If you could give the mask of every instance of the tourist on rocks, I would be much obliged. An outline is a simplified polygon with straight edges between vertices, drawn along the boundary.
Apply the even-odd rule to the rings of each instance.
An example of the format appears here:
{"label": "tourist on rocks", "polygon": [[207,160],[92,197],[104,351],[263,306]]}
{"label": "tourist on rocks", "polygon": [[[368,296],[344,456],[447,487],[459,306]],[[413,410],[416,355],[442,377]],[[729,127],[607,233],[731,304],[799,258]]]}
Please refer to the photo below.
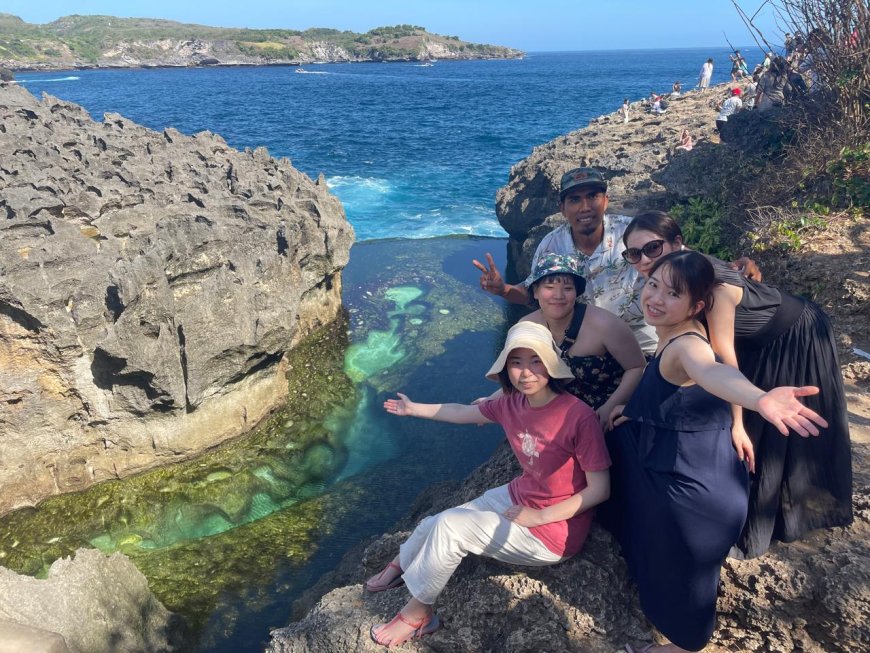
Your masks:
{"label": "tourist on rocks", "polygon": [[762,74],[757,85],[757,91],[755,104],[758,110],[762,112],[785,105],[786,95],[790,91],[788,63],[781,57],[775,57],[771,63],[769,70]]}
{"label": "tourist on rocks", "polygon": [[713,58],[709,58],[702,66],[699,77],[698,87],[702,92],[709,87],[713,71]]}
{"label": "tourist on rocks", "polygon": [[[772,286],[743,277],[721,261],[712,258],[717,284],[713,291],[714,303],[704,312],[713,348],[725,363],[737,368],[753,383],[763,389],[788,384],[820,386],[821,394],[808,398],[806,403],[830,422],[817,438],[784,437],[755,413],[744,414],[735,407],[732,441],[740,459],[747,459],[752,475],[747,523],[731,555],[742,559],[761,556],[774,540],[795,541],[812,529],[846,526],[852,522],[852,483],[850,439],[846,401],[832,325],[823,311],[812,302],[788,294]],[[684,248],[681,231],[675,221],[665,213],[650,210],[637,216],[626,229],[624,257],[645,277],[659,256]]]}
{"label": "tourist on rocks", "polygon": [[675,147],[676,150],[691,151],[693,148],[693,140],[688,130],[684,128],[681,133],[680,139],[680,143]]}
{"label": "tourist on rocks", "polygon": [[749,83],[743,89],[741,96],[743,100],[743,110],[751,110],[755,108],[755,101],[757,93],[757,83],[762,73],[759,72],[753,75]]}
{"label": "tourist on rocks", "polygon": [[671,95],[674,97],[678,97],[681,93],[682,86],[681,85],[680,81],[675,81],[672,87],[672,90]]}
{"label": "tourist on rocks", "polygon": [[657,329],[660,344],[629,404],[614,410],[614,428],[606,438],[612,461],[612,496],[602,508],[602,520],[616,535],[647,619],[672,643],[640,647],[626,646],[626,651],[694,652],[705,648],[715,629],[717,596],[721,567],[729,550],[741,532],[747,512],[748,472],[731,448],[731,402],[758,412],[785,435],[790,427],[802,435],[817,434],[816,424],[824,426],[825,421],[797,399],[819,392],[816,387],[779,387],[766,392],[754,386],[735,368],[717,361],[700,318],[705,310],[716,306],[712,294],[716,283],[712,264],[700,252],[680,251],[661,257],[652,265],[641,299],[646,320]]}
{"label": "tourist on rocks", "polygon": [[[578,269],[586,281],[585,291],[579,294],[578,300],[588,305],[606,309],[627,323],[645,354],[650,355],[655,351],[656,341],[654,330],[644,322],[639,302],[640,290],[643,283],[636,270],[623,259],[622,254],[625,247],[622,237],[625,229],[631,221],[630,217],[608,213],[607,183],[600,171],[593,168],[581,167],[566,172],[561,178],[559,208],[566,222],[546,235],[538,246],[532,259],[537,262],[545,253],[569,254],[577,257],[579,265]],[[517,304],[528,304],[530,277],[518,284],[509,284],[505,282],[491,255],[486,253],[486,265],[476,260],[471,261],[481,272],[479,283],[483,290]],[[742,257],[732,265],[743,269],[743,273],[761,279],[761,273],[753,261]]]}
{"label": "tourist on rocks", "polygon": [[630,115],[630,104],[628,98],[624,98],[624,100],[620,112],[623,117],[623,123],[628,123]]}
{"label": "tourist on rocks", "polygon": [[503,395],[476,405],[416,403],[402,393],[383,404],[388,413],[462,424],[500,423],[523,472],[508,484],[490,490],[473,501],[423,519],[400,549],[398,555],[378,574],[367,580],[366,589],[374,593],[405,584],[412,596],[391,622],[371,627],[372,640],[389,647],[436,631],[441,623],[432,606],[463,558],[470,552],[517,565],[540,566],[556,564],[579,552],[589,531],[594,507],[609,498],[609,459],[597,417],[587,405],[562,389],[558,380],[572,378],[571,370],[563,363],[548,328],[528,321],[515,324],[508,332],[505,345],[486,377],[502,383]]}
{"label": "tourist on rocks", "polygon": [[731,74],[732,81],[737,81],[745,77],[749,76],[747,65],[745,59],[741,54],[739,50],[735,50],[733,54],[729,56],[729,59],[732,63]]}
{"label": "tourist on rocks", "polygon": [[[567,222],[545,235],[531,260],[539,261],[545,253],[569,254],[577,257],[579,264],[578,269],[586,281],[585,291],[579,294],[578,299],[586,304],[605,309],[623,319],[632,330],[642,350],[650,355],[655,349],[655,331],[644,323],[639,304],[640,283],[636,271],[624,261],[621,255],[623,249],[622,234],[632,218],[622,215],[608,214],[607,182],[599,170],[582,166],[566,172],[561,178],[559,208]],[[505,283],[491,256],[486,253],[486,266],[475,259],[472,263],[481,271],[480,284],[482,289],[516,304],[528,304],[530,296],[527,288],[531,282],[531,275],[521,283],[514,285]]]}
{"label": "tourist on rocks", "polygon": [[726,126],[729,116],[731,116],[742,108],[741,91],[740,87],[731,89],[731,96],[722,103],[719,114],[716,120],[716,127],[721,140],[724,142],[728,139]]}

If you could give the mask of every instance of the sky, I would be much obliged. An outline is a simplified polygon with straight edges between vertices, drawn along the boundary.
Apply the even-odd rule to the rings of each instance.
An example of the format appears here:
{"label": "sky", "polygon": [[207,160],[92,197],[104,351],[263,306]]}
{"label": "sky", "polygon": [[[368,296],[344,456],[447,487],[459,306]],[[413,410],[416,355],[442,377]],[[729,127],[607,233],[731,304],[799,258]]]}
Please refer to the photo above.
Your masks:
{"label": "sky", "polygon": [[[27,22],[43,24],[69,14],[162,18],[183,22],[225,27],[306,29],[312,27],[325,27],[362,32],[381,26],[404,24],[419,25],[434,33],[457,36],[467,41],[508,46],[527,51],[558,51],[698,47],[727,47],[725,36],[734,44],[752,44],[752,37],[730,0],[606,0],[599,2],[582,0],[193,0],[0,0],[0,12],[17,15]],[[744,11],[751,15],[764,6],[757,21],[770,42],[778,43],[781,32],[766,0],[739,0]]]}

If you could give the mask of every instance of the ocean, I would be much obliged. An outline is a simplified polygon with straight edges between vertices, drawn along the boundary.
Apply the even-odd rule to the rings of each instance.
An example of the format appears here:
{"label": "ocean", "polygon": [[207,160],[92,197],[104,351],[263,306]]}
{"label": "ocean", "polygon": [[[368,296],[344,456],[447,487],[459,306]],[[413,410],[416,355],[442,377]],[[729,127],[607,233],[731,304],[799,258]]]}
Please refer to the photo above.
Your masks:
{"label": "ocean", "polygon": [[[99,120],[105,112],[116,112],[157,131],[170,126],[190,135],[204,130],[220,133],[235,148],[266,146],[273,156],[288,157],[297,168],[315,178],[322,173],[344,204],[359,241],[393,237],[422,238],[458,234],[505,237],[494,213],[494,192],[507,183],[510,167],[528,155],[535,146],[585,126],[593,117],[618,110],[625,96],[635,101],[655,92],[669,92],[674,81],[681,80],[685,91],[694,87],[703,61],[714,58],[713,84],[731,79],[727,48],[702,49],[640,50],[551,53],[531,53],[523,60],[437,62],[431,67],[410,63],[380,64],[329,64],[305,66],[305,75],[290,67],[115,70],[91,70],[66,73],[18,73],[17,80],[36,95],[43,91],[84,106]],[[751,68],[762,59],[758,48],[742,47]]]}
{"label": "ocean", "polygon": [[315,179],[321,173],[342,202],[358,237],[342,280],[349,344],[342,366],[353,382],[353,393],[332,398],[336,407],[326,420],[305,427],[318,433],[299,451],[299,417],[283,411],[253,435],[183,467],[89,489],[80,505],[101,507],[78,518],[76,497],[47,502],[38,510],[0,520],[0,550],[7,535],[14,537],[21,568],[40,575],[62,552],[58,543],[75,542],[128,554],[145,574],[160,600],[195,623],[198,652],[262,651],[270,629],[288,624],[291,603],[334,566],[350,548],[389,529],[408,509],[417,495],[432,484],[461,479],[487,458],[503,437],[497,427],[457,427],[384,415],[381,404],[397,390],[423,401],[470,401],[495,389],[483,377],[517,311],[479,290],[470,260],[490,250],[503,265],[506,239],[494,213],[494,193],[508,181],[510,168],[538,146],[632,100],[669,90],[676,79],[693,89],[703,60],[714,57],[714,84],[729,79],[726,48],[701,49],[534,53],[521,60],[378,64],[329,64],[305,66],[303,74],[291,67],[107,70],[17,74],[18,81],[38,96],[41,91],[83,105],[96,118],[114,111],[157,131],[170,126],[188,134],[209,129],[237,148],[266,147]]}

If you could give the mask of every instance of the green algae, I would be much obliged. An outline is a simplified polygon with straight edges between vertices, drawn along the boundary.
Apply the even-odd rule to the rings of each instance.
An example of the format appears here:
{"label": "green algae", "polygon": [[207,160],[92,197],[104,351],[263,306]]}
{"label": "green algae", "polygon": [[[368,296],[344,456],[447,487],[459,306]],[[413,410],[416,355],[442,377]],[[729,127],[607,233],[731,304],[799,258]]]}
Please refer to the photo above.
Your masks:
{"label": "green algae", "polygon": [[[312,497],[311,489],[337,473],[348,456],[338,434],[345,420],[354,413],[355,393],[352,383],[342,371],[347,325],[341,320],[305,340],[288,355],[290,402],[247,436],[227,443],[194,460],[169,467],[154,470],[120,481],[106,481],[80,493],[51,497],[35,508],[21,510],[0,518],[0,564],[21,573],[43,577],[53,560],[73,554],[78,547],[94,547],[106,552],[121,551],[137,560],[162,550],[174,550],[196,540],[226,534]],[[161,581],[148,577],[153,586]]]}
{"label": "green algae", "polygon": [[346,285],[345,305],[349,322],[336,322],[300,344],[288,357],[288,404],[251,433],[191,461],[119,481],[104,482],[82,493],[51,498],[35,509],[22,510],[0,519],[0,564],[30,575],[44,575],[51,562],[84,546],[126,553],[147,577],[153,591],[168,608],[186,617],[198,628],[223,609],[219,629],[230,631],[241,607],[226,607],[226,595],[240,595],[239,603],[253,609],[274,599],[277,570],[303,569],[341,521],[354,523],[354,511],[372,512],[371,498],[351,477],[372,465],[371,449],[388,459],[393,454],[381,431],[372,427],[365,414],[380,392],[398,389],[413,371],[445,351],[445,344],[463,332],[501,329],[504,317],[496,301],[443,270],[443,259],[456,243],[433,241],[407,252],[392,246],[393,257],[371,257],[375,263],[351,293]]}

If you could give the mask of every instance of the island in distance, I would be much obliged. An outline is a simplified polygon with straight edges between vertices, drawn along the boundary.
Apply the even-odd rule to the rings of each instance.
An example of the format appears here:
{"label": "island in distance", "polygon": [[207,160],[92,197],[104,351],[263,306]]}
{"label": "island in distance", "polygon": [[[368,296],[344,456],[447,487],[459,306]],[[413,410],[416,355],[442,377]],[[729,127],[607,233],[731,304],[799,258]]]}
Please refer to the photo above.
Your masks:
{"label": "island in distance", "polygon": [[436,60],[522,58],[525,52],[507,47],[466,42],[456,37],[429,33],[422,27],[411,25],[379,27],[363,33],[324,28],[313,28],[302,31],[287,29],[220,28],[149,18],[122,18],[107,16],[66,16],[46,24],[30,24],[11,14],[0,13],[0,66],[13,70],[55,70],[77,68],[180,67],[211,65],[297,65],[312,63],[353,62],[429,62]]}

